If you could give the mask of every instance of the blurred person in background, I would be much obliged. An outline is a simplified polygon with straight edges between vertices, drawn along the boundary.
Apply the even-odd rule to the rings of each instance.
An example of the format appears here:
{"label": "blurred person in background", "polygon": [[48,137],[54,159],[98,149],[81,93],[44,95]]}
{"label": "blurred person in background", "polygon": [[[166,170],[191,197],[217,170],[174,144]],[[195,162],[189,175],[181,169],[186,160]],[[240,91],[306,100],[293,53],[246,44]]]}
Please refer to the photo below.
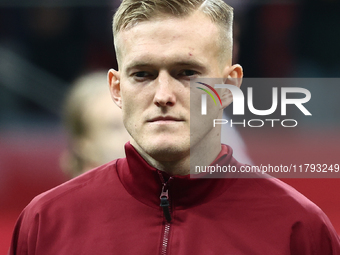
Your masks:
{"label": "blurred person in background", "polygon": [[61,167],[69,176],[74,177],[98,166],[109,162],[114,159],[124,157],[125,155],[123,147],[126,142],[129,141],[129,136],[123,124],[121,111],[112,101],[107,83],[107,73],[103,71],[97,71],[81,76],[75,81],[66,98],[63,111],[64,123],[68,136],[68,148],[63,154],[61,160]]}

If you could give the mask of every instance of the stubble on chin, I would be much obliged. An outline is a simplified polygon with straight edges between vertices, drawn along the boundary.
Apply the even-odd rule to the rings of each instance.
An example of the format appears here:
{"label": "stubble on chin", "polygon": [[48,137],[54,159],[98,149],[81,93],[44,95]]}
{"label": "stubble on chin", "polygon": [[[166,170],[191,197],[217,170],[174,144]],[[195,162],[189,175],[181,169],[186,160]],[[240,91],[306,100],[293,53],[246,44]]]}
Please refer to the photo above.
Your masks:
{"label": "stubble on chin", "polygon": [[139,144],[135,141],[131,143],[133,144],[135,148],[137,146],[139,148],[136,148],[142,154],[156,161],[162,162],[166,162],[177,161],[186,156],[190,154],[190,143],[189,141],[185,142],[170,143],[162,142],[158,144],[147,144],[143,143],[143,142]]}

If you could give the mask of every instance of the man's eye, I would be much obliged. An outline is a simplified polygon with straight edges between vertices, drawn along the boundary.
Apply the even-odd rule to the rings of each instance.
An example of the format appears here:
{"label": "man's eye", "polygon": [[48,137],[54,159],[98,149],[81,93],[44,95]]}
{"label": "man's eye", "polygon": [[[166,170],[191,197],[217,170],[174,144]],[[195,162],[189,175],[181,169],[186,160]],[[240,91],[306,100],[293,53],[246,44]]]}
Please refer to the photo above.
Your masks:
{"label": "man's eye", "polygon": [[140,78],[144,78],[150,76],[150,74],[149,73],[144,71],[142,71],[134,73],[134,76]]}
{"label": "man's eye", "polygon": [[183,70],[180,74],[180,75],[185,76],[193,76],[197,74],[197,72],[193,70]]}
{"label": "man's eye", "polygon": [[134,73],[130,76],[137,82],[143,82],[150,79],[154,79],[153,74],[149,72],[145,71],[139,71]]}

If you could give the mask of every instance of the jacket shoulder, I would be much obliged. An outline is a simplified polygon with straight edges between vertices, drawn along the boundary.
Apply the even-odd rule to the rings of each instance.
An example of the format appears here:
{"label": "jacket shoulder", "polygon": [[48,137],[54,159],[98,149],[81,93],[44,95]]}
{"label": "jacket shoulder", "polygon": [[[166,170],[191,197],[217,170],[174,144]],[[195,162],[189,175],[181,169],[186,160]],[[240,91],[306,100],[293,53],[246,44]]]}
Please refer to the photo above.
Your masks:
{"label": "jacket shoulder", "polygon": [[34,209],[38,210],[46,206],[51,203],[55,203],[60,200],[63,201],[74,198],[76,195],[80,200],[82,196],[91,196],[92,191],[100,189],[100,187],[104,186],[112,182],[116,181],[117,177],[116,171],[117,167],[117,159],[106,164],[93,169],[85,173],[51,189],[47,191],[42,193],[34,198],[24,210],[30,209],[30,210]]}

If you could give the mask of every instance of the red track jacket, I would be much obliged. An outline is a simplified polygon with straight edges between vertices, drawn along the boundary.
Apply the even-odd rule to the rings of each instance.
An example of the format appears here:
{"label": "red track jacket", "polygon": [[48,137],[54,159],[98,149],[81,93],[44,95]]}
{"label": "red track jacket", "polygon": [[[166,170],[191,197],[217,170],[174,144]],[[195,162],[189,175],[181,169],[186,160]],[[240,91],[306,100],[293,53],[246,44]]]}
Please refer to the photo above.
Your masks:
{"label": "red track jacket", "polygon": [[[155,169],[147,164],[129,143],[125,146],[127,158],[119,159],[91,171],[38,196],[24,209],[16,225],[9,255],[104,255],[108,254],[137,255],[155,255],[159,254],[184,255],[283,255],[287,254],[299,255],[310,254],[319,255],[340,254],[339,238],[328,219],[319,208],[291,187],[276,179],[192,179],[188,176],[177,176],[171,177]],[[213,164],[241,166],[232,156],[232,148],[222,145],[222,151]]]}

